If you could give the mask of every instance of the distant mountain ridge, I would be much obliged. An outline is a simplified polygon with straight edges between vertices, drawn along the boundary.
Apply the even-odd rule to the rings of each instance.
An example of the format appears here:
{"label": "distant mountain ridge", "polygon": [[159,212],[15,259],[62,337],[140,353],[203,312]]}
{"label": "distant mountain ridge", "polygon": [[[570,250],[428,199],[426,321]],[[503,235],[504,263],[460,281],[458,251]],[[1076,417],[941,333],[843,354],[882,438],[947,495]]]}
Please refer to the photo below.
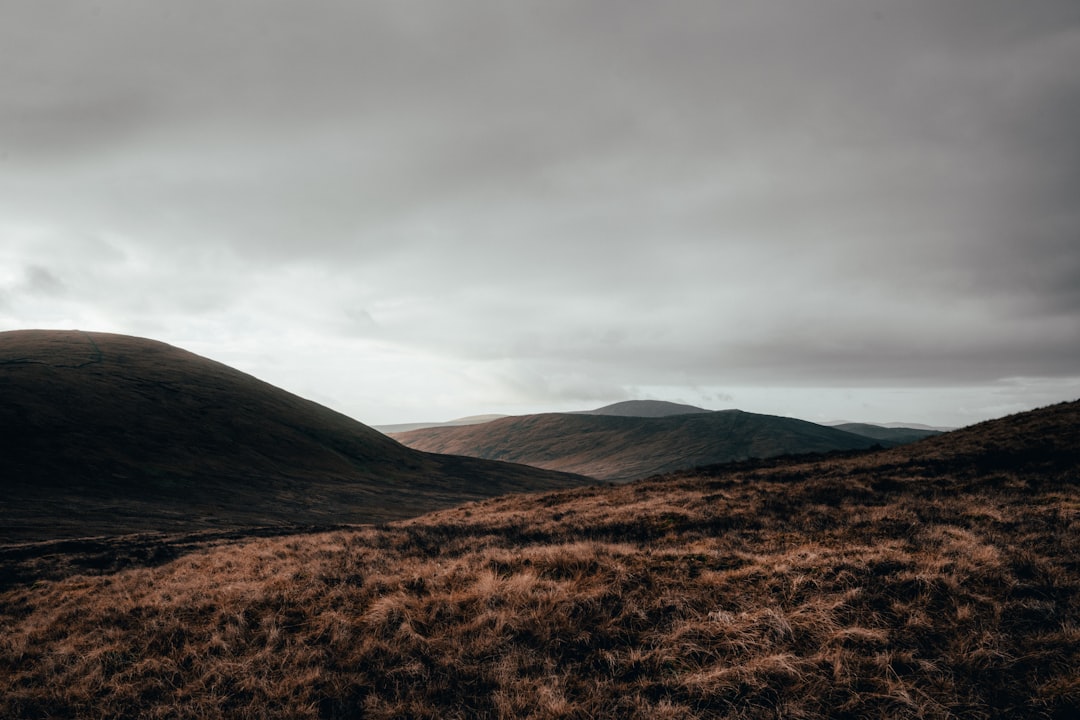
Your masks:
{"label": "distant mountain ridge", "polygon": [[29,330],[0,333],[0,508],[4,518],[0,539],[43,539],[152,530],[184,531],[261,525],[328,524],[385,521],[502,493],[582,485],[587,479],[515,465],[417,452],[350,418],[229,367],[160,342],[121,335],[75,331]]}
{"label": "distant mountain ridge", "polygon": [[846,425],[864,425],[875,428],[922,430],[937,432],[937,433],[948,432],[957,429],[955,426],[943,426],[909,422],[854,422],[846,420],[836,420],[819,423],[831,427],[838,427]]}
{"label": "distant mountain ridge", "polygon": [[894,427],[882,426],[865,423],[842,423],[830,426],[849,432],[893,443],[910,443],[928,437],[941,434],[939,430],[898,425]]}
{"label": "distant mountain ridge", "polygon": [[[632,400],[619,402],[596,409],[581,411],[573,411],[568,414],[599,415],[633,417],[661,417],[684,414],[707,413],[713,411],[694,406],[666,401],[648,400]],[[371,426],[375,429],[388,435],[436,427],[450,427],[481,424],[512,416],[501,414],[485,414],[463,417],[448,421],[403,423]]]}
{"label": "distant mountain ridge", "polygon": [[480,424],[508,416],[500,414],[485,414],[462,417],[447,421],[403,423],[370,426],[385,434],[408,431],[433,427],[444,427]]}
{"label": "distant mountain ridge", "polygon": [[[566,414],[632,417],[665,417],[677,415],[710,413],[715,411],[688,404],[656,400],[627,400],[590,410],[572,411]],[[835,421],[818,424],[889,442],[905,443],[953,429],[916,423],[860,423],[844,421]],[[389,435],[436,427],[448,427],[481,424],[508,417],[521,417],[502,414],[487,414],[463,417],[448,421],[402,423],[371,426],[377,430]]]}
{"label": "distant mountain ridge", "polygon": [[594,410],[580,411],[572,414],[596,415],[630,417],[664,417],[677,415],[709,413],[713,411],[686,404],[653,400],[631,400],[614,403]]}
{"label": "distant mountain ridge", "polygon": [[581,474],[608,481],[625,481],[671,471],[756,457],[865,448],[880,444],[880,440],[791,418],[726,410],[651,417],[573,413],[556,413],[508,417],[481,425],[430,428],[392,435],[408,447],[427,451],[503,460]]}
{"label": "distant mountain ridge", "polygon": [[894,422],[888,422],[886,423],[875,423],[876,425],[887,428],[900,429],[932,430],[939,432],[948,432],[957,429],[955,426],[937,426],[918,423]]}

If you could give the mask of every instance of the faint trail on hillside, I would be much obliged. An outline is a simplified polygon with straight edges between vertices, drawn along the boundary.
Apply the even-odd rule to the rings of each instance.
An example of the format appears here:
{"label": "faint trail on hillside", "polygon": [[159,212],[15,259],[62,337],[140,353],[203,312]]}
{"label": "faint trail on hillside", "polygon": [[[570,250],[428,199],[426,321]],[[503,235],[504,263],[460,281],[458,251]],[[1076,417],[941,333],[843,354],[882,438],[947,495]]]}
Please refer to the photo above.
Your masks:
{"label": "faint trail on hillside", "polygon": [[87,341],[93,349],[95,355],[91,359],[81,363],[75,364],[54,363],[40,360],[36,360],[29,358],[22,358],[0,359],[0,365],[42,365],[55,368],[78,369],[103,362],[103,353],[98,345],[88,333],[82,330],[78,331]]}

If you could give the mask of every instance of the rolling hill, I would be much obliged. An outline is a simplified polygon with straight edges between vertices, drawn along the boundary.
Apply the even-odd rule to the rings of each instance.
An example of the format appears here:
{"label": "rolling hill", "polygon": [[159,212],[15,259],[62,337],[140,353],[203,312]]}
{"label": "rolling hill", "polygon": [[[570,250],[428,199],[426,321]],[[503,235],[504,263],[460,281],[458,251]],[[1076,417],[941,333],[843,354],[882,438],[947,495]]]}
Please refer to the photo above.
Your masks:
{"label": "rolling hill", "polygon": [[866,448],[881,441],[795,419],[727,410],[651,417],[622,415],[557,413],[509,417],[474,426],[429,428],[391,435],[405,445],[419,450],[507,461],[585,475],[607,481],[624,481],[676,470],[755,457]]}
{"label": "rolling hill", "polygon": [[525,467],[417,452],[352,419],[221,364],[162,343],[126,336],[76,331],[29,330],[0,333],[0,509],[4,518],[0,541],[30,540],[142,531],[185,531],[261,525],[332,524],[384,521],[501,493],[580,485],[585,479]]}
{"label": "rolling hill", "polygon": [[0,594],[0,717],[349,718],[717,718],[1026,718],[1064,720],[1076,717],[1080,696],[1080,401],[996,420],[888,450],[841,457],[760,460],[615,485],[495,498],[384,526],[225,544],[119,572],[26,578]]}
{"label": "rolling hill", "polygon": [[574,414],[599,415],[631,417],[663,417],[675,415],[708,413],[713,411],[686,404],[653,400],[631,400],[616,403],[592,410],[582,411]]}

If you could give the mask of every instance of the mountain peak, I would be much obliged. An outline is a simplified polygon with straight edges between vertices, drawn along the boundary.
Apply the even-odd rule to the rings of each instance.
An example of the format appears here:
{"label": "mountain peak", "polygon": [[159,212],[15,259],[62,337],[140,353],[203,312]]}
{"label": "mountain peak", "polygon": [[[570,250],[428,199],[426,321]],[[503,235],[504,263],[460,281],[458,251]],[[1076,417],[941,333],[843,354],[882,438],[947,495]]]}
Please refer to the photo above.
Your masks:
{"label": "mountain peak", "polygon": [[581,411],[575,414],[594,415],[602,415],[628,417],[664,417],[678,415],[708,413],[712,411],[695,406],[686,404],[655,400],[630,400],[619,402],[589,411]]}

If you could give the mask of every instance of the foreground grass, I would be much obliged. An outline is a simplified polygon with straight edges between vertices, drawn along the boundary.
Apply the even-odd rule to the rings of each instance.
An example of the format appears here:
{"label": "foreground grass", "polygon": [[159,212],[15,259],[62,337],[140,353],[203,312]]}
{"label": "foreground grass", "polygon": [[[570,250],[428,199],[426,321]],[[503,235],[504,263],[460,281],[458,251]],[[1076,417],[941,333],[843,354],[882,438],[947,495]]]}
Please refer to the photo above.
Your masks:
{"label": "foreground grass", "polygon": [[866,456],[737,467],[616,486],[492,500],[385,527],[259,540],[189,555],[159,567],[39,582],[0,594],[0,717],[294,718],[369,717],[914,718],[1075,717],[1080,705],[1080,499],[1077,489],[1078,413],[1074,403],[914,446]]}

